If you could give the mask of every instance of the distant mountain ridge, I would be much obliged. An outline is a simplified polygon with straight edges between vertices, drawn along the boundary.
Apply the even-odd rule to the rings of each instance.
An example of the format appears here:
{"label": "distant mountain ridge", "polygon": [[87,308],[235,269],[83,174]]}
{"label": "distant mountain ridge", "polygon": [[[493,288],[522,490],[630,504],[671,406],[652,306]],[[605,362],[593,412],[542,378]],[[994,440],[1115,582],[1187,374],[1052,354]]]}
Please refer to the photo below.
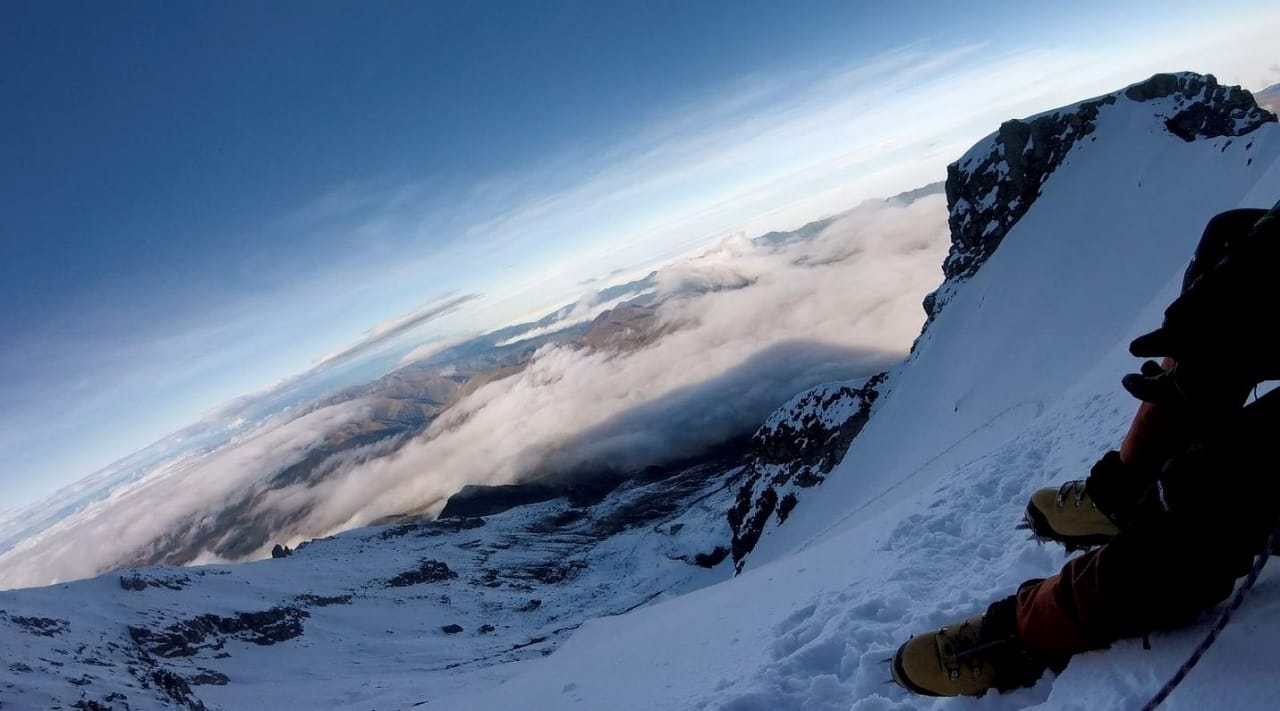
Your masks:
{"label": "distant mountain ridge", "polygon": [[1273,113],[1280,113],[1280,83],[1276,83],[1252,94],[1260,105]]}

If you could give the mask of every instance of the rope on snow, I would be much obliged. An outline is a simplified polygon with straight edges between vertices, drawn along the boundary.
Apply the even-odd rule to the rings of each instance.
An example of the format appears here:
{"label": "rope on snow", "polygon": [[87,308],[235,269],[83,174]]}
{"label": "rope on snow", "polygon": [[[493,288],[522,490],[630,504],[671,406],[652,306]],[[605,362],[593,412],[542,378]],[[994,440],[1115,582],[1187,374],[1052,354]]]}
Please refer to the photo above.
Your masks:
{"label": "rope on snow", "polygon": [[1280,540],[1280,523],[1268,537],[1266,545],[1259,555],[1244,582],[1236,592],[1214,626],[1172,677],[1143,707],[1141,711],[1153,711],[1169,697],[1178,686],[1188,675],[1218,638],[1237,610],[1241,607],[1244,598],[1256,583],[1274,547]]}

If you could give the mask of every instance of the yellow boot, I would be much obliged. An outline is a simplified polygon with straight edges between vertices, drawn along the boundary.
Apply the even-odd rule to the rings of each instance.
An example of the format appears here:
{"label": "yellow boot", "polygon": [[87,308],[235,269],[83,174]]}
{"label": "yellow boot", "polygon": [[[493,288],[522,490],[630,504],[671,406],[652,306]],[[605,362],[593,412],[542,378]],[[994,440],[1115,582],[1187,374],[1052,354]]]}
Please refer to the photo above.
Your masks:
{"label": "yellow boot", "polygon": [[986,613],[945,627],[934,633],[914,637],[899,648],[892,661],[892,674],[894,682],[912,693],[928,696],[980,696],[991,690],[1004,691],[1033,685],[1043,674],[1047,666],[1034,659],[1017,637],[1014,618],[1015,602],[1012,597],[993,604]]}
{"label": "yellow boot", "polygon": [[1108,543],[1119,533],[1119,527],[1099,509],[1086,490],[1085,480],[1069,481],[1060,487],[1044,488],[1034,493],[1028,503],[1025,515],[1027,527],[1039,538],[1059,542],[1071,549],[1091,547]]}

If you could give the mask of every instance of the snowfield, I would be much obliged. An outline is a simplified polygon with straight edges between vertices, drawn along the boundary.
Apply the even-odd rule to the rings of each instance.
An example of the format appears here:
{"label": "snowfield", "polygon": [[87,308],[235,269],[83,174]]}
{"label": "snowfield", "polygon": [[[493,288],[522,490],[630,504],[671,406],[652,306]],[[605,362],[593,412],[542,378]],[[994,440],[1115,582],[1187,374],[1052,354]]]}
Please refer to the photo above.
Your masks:
{"label": "snowfield", "polygon": [[[890,683],[887,659],[907,637],[978,612],[1026,579],[1053,574],[1068,557],[1058,548],[1028,541],[1015,527],[1033,490],[1083,476],[1103,452],[1117,445],[1136,406],[1118,382],[1139,363],[1126,353],[1129,339],[1156,326],[1209,216],[1236,206],[1268,207],[1280,199],[1280,124],[1267,123],[1243,135],[1180,139],[1164,123],[1188,101],[1179,95],[1140,101],[1121,96],[1097,109],[1096,125],[1068,149],[986,261],[949,278],[932,300],[931,321],[910,356],[877,385],[878,395],[812,407],[837,385],[787,405],[808,408],[792,418],[829,427],[870,410],[847,453],[819,486],[786,487],[799,501],[780,526],[774,518],[736,577],[731,559],[691,564],[732,537],[726,518],[744,469],[709,464],[657,482],[633,482],[591,507],[550,500],[487,517],[369,528],[309,544],[287,558],[229,567],[155,568],[47,588],[0,592],[0,704],[5,708],[314,708],[498,710],[900,711],[906,709],[1134,709],[1170,676],[1206,631],[1208,622],[1152,638],[1151,652],[1135,641],[1076,658],[1062,675],[1016,693],[955,701],[912,697]],[[1280,695],[1280,576],[1266,571],[1234,622],[1165,708],[1274,708]],[[962,205],[971,221],[999,205]],[[1003,154],[989,138],[969,155]],[[1006,181],[1019,172],[1002,163],[990,175]]]}

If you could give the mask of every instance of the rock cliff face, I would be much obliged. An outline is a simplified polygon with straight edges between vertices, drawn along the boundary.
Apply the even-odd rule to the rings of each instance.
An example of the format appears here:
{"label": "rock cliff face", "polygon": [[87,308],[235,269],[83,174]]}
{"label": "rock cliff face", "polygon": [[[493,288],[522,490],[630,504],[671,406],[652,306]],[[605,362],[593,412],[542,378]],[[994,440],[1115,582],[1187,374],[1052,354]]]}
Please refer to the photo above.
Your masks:
{"label": "rock cliff face", "polygon": [[1251,93],[1237,86],[1221,86],[1212,75],[1184,73],[1158,75],[1114,93],[1025,119],[1007,121],[948,168],[946,188],[953,245],[943,267],[945,282],[923,301],[929,325],[959,283],[976,273],[1039,196],[1041,186],[1066,158],[1069,151],[1082,141],[1091,140],[1100,115],[1119,102],[1143,103],[1170,134],[1186,141],[1248,134],[1267,122],[1277,122],[1276,116],[1258,105]]}
{"label": "rock cliff face", "polygon": [[744,560],[769,526],[783,523],[797,503],[800,490],[818,485],[843,457],[849,446],[869,418],[880,388],[887,376],[883,372],[864,381],[826,384],[800,394],[770,416],[753,436],[750,457],[742,476],[734,506],[728,514],[732,531],[731,552],[737,570],[741,570]]}

